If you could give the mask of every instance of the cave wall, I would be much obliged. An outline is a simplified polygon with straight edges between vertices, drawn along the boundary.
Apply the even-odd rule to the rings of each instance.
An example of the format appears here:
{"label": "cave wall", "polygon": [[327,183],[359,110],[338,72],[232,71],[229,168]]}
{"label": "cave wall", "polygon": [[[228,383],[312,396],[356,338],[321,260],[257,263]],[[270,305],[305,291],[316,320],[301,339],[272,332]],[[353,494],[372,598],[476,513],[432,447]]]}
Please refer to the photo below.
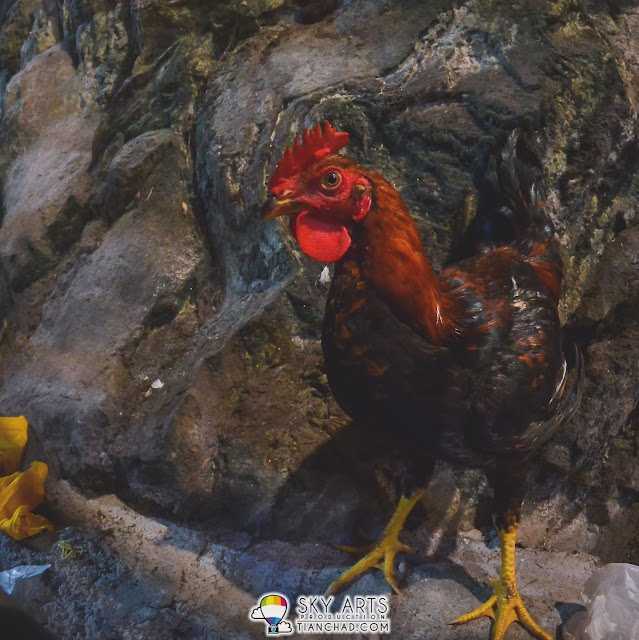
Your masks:
{"label": "cave wall", "polygon": [[[358,511],[387,509],[394,496],[374,450],[365,454],[330,394],[321,367],[319,330],[327,288],[318,279],[323,266],[302,255],[281,224],[260,222],[265,185],[285,146],[304,128],[324,119],[352,134],[347,154],[382,173],[398,187],[414,215],[435,266],[452,260],[460,222],[473,213],[477,169],[517,126],[542,165],[549,210],[559,234],[567,274],[561,308],[567,344],[578,343],[587,358],[587,387],[580,411],[542,451],[535,465],[522,531],[522,542],[566,551],[576,547],[607,559],[639,562],[638,400],[639,356],[639,144],[639,10],[624,1],[364,0],[295,3],[287,0],[178,0],[19,0],[0,4],[0,268],[0,409],[4,415],[25,414],[31,426],[28,457],[46,460],[54,477],[68,479],[88,495],[113,492],[139,510],[178,520],[222,524],[286,538],[335,539],[349,530]],[[441,466],[431,489],[426,531],[489,526],[487,489],[482,474]]]}

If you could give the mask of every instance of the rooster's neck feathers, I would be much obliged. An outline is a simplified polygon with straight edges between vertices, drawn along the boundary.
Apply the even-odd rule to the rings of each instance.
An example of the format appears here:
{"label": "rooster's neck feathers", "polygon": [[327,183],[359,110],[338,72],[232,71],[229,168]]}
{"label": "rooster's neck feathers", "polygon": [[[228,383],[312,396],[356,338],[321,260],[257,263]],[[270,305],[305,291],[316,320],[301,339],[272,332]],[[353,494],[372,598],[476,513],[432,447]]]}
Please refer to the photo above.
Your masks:
{"label": "rooster's neck feathers", "polygon": [[352,252],[359,256],[361,275],[387,303],[401,320],[423,335],[434,345],[439,345],[454,328],[452,303],[441,289],[438,279],[425,252],[417,227],[408,209],[397,191],[378,173],[367,170],[366,175],[373,186],[373,205],[369,214],[354,233]]}

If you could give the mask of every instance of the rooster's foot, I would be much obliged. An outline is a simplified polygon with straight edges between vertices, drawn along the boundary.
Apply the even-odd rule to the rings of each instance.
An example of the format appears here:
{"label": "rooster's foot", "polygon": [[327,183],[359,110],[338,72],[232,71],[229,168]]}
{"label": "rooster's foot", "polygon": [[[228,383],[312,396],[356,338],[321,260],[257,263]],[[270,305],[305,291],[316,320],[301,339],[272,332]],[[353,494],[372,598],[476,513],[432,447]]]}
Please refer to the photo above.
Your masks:
{"label": "rooster's foot", "polygon": [[461,616],[449,624],[462,624],[485,616],[495,619],[489,640],[502,640],[508,627],[515,621],[519,622],[529,633],[540,640],[552,640],[552,636],[547,633],[533,620],[522,601],[517,588],[515,573],[515,551],[516,527],[508,531],[499,531],[502,560],[502,568],[500,578],[489,582],[494,594],[489,600],[469,613]]}
{"label": "rooster's foot", "polygon": [[395,592],[400,593],[395,579],[393,563],[395,555],[399,552],[413,552],[410,547],[399,541],[398,537],[408,515],[417,502],[423,497],[424,491],[418,491],[409,498],[403,495],[398,506],[377,544],[362,547],[336,546],[342,550],[353,553],[366,553],[363,558],[331,584],[327,590],[326,595],[335,594],[368,569],[375,568],[382,570],[387,582]]}

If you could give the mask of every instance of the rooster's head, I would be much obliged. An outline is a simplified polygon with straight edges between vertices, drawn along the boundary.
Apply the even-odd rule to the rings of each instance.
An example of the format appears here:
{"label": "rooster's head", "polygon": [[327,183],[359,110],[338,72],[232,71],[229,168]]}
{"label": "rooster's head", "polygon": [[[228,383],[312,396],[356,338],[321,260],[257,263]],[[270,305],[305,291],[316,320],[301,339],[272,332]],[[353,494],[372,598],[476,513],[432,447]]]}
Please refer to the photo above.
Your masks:
{"label": "rooster's head", "polygon": [[323,131],[320,123],[313,129],[304,131],[301,140],[295,139],[293,149],[287,148],[269,183],[269,190],[272,196],[264,207],[262,219],[267,220],[281,216],[289,216],[291,231],[304,252],[311,257],[321,262],[335,262],[345,254],[351,244],[351,234],[354,226],[365,218],[371,207],[371,183],[358,165],[349,159],[336,153],[348,143],[348,133],[339,132],[326,121]]}

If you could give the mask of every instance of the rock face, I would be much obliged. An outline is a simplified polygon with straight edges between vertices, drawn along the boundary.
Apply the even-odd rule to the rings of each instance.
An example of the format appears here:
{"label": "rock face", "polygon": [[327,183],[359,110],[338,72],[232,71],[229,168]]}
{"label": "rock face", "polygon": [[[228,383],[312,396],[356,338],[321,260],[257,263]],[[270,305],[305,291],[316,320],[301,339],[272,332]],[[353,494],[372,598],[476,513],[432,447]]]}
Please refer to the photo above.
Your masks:
{"label": "rock face", "polygon": [[[0,412],[26,416],[31,425],[29,456],[49,462],[52,478],[67,480],[87,496],[113,494],[140,512],[198,528],[225,527],[284,544],[348,540],[365,515],[386,516],[393,501],[392,463],[338,410],[322,373],[319,330],[327,288],[318,280],[323,266],[301,255],[283,225],[259,221],[266,181],[293,134],[323,119],[351,133],[348,155],[384,173],[399,189],[414,215],[435,266],[454,260],[460,225],[472,214],[476,193],[474,180],[484,159],[518,126],[541,162],[549,209],[562,243],[566,272],[562,309],[568,348],[575,342],[587,356],[587,390],[579,413],[542,451],[533,470],[521,533],[521,543],[558,552],[584,551],[607,561],[639,562],[639,409],[639,225],[639,10],[629,1],[366,0],[336,2],[148,0],[0,1],[0,315]],[[489,499],[482,473],[440,466],[414,536],[425,553],[438,557],[457,531],[490,530]]]}
{"label": "rock face", "polygon": [[79,237],[86,222],[84,214],[93,179],[88,171],[91,158],[91,145],[100,116],[97,110],[83,107],[79,92],[81,79],[75,72],[71,56],[60,45],[56,45],[27,64],[23,70],[12,77],[4,91],[3,122],[6,127],[3,163],[3,222],[0,231],[0,251],[3,257],[3,270],[13,290],[21,291],[43,275]]}

